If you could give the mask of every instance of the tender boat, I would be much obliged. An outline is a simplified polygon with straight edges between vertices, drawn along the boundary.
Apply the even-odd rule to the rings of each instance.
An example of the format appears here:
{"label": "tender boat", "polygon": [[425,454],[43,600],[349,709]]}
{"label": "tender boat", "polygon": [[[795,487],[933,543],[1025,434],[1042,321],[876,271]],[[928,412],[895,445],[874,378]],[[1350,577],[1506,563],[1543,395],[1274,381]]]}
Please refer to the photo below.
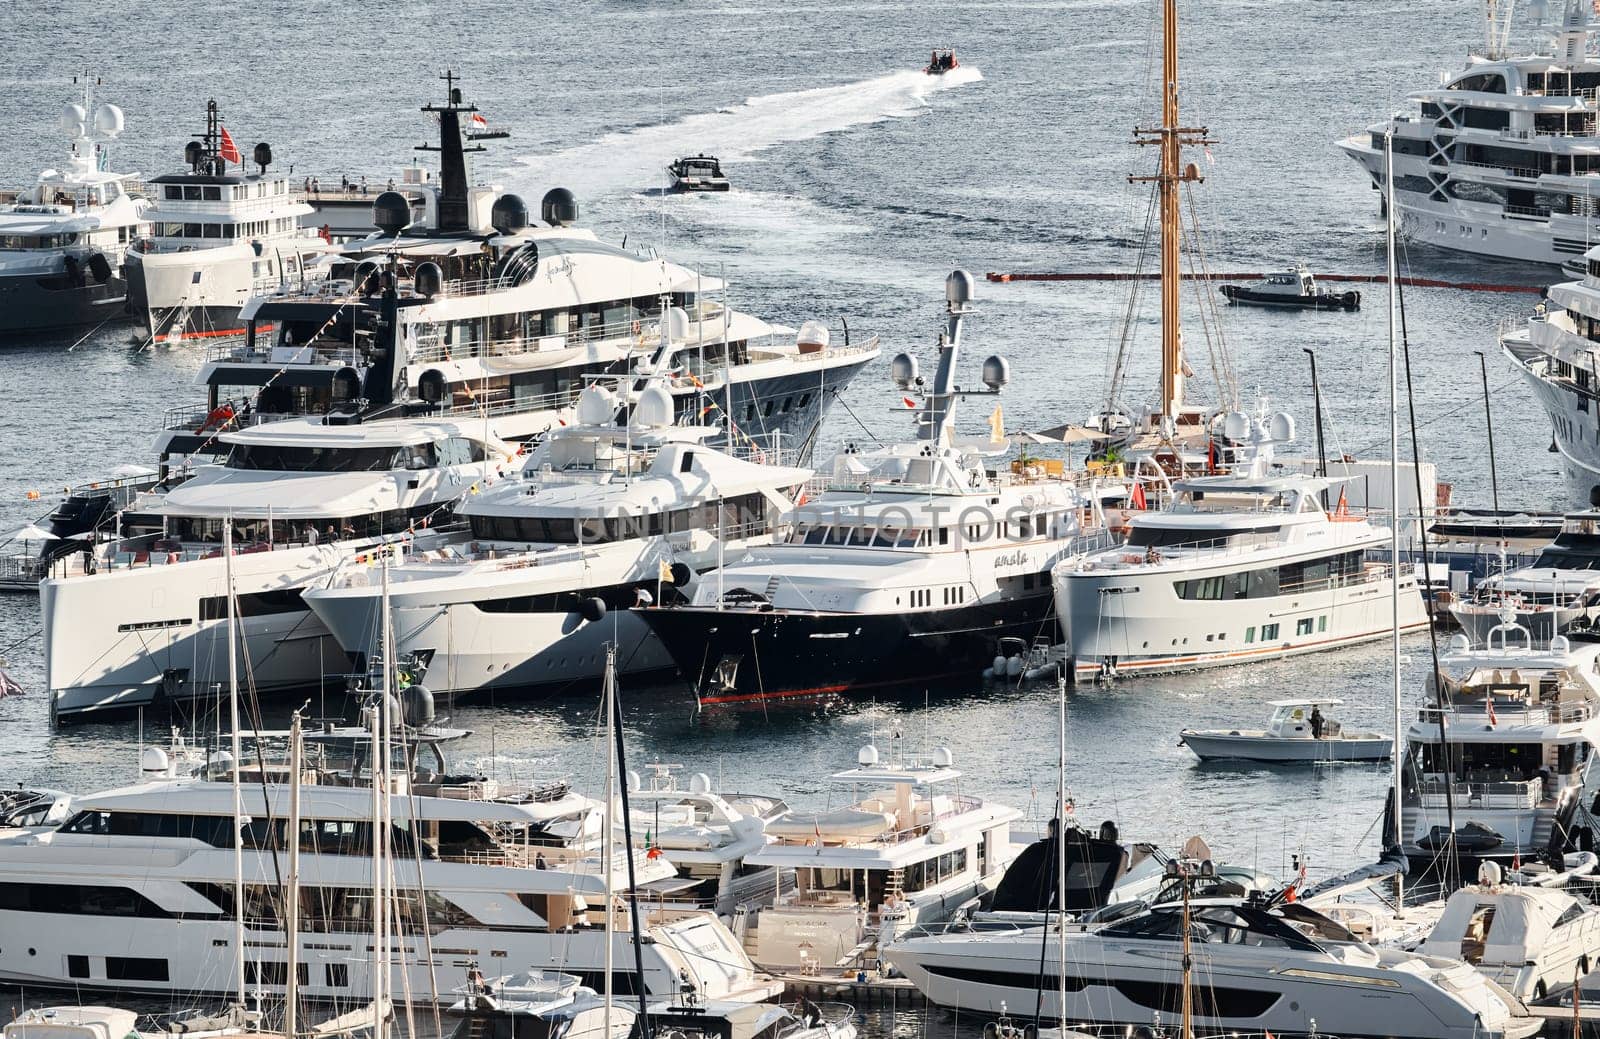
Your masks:
{"label": "tender boat", "polygon": [[1361,297],[1358,291],[1332,292],[1320,290],[1310,269],[1298,264],[1293,270],[1269,274],[1263,279],[1243,286],[1223,285],[1219,290],[1232,304],[1299,309],[1345,310],[1350,311],[1359,309]]}
{"label": "tender boat", "polygon": [[1271,700],[1273,711],[1264,730],[1205,730],[1183,729],[1179,742],[1189,747],[1201,760],[1236,760],[1277,763],[1311,763],[1341,761],[1386,761],[1392,757],[1392,739],[1382,733],[1357,730],[1345,731],[1340,722],[1325,717],[1322,708],[1339,706],[1344,701],[1332,698]]}
{"label": "tender boat", "polygon": [[633,1032],[637,1018],[636,1003],[618,997],[608,1009],[604,998],[574,975],[546,970],[533,970],[486,980],[475,966],[468,970],[468,984],[459,990],[465,997],[449,1007],[446,1013],[458,1021],[449,1039],[625,1039]]}
{"label": "tender boat", "polygon": [[1444,913],[1429,936],[1416,950],[1424,955],[1463,960],[1522,1000],[1539,1000],[1570,987],[1577,976],[1588,973],[1592,965],[1600,962],[1600,907],[1555,889],[1502,885],[1500,867],[1488,861],[1480,867],[1480,883],[1463,887],[1449,897]]}
{"label": "tender boat", "polygon": [[940,50],[936,49],[931,52],[930,62],[924,69],[925,74],[934,75],[942,75],[960,67],[953,49]]}
{"label": "tender boat", "polygon": [[671,190],[679,193],[700,192],[727,192],[731,186],[716,157],[702,154],[680,158],[666,167],[672,179]]}

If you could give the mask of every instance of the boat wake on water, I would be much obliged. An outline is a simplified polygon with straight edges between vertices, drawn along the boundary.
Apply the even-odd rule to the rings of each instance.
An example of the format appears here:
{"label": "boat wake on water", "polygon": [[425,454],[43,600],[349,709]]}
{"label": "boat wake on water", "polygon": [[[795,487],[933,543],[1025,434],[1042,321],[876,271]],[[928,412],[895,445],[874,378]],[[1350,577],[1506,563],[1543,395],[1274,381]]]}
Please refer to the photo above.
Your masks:
{"label": "boat wake on water", "polygon": [[963,66],[937,77],[912,69],[851,83],[757,96],[715,112],[690,115],[674,121],[614,132],[584,145],[550,155],[524,157],[515,177],[543,187],[560,182],[585,198],[634,193],[661,185],[664,166],[689,149],[715,153],[724,163],[746,161],[774,145],[808,139],[883,120],[917,115],[933,94],[982,80],[979,69]]}

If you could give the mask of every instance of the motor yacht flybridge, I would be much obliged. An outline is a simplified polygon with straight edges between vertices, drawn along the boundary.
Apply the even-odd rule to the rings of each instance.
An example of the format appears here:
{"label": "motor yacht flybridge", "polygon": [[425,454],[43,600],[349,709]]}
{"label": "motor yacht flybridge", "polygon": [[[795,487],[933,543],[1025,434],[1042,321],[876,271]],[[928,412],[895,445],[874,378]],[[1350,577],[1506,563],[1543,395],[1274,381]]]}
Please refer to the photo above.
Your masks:
{"label": "motor yacht flybridge", "polygon": [[1600,66],[1592,45],[1597,27],[1589,0],[1564,0],[1563,21],[1550,46],[1517,54],[1509,48],[1512,0],[1488,0],[1485,45],[1473,49],[1465,68],[1444,78],[1439,87],[1411,94],[1411,108],[1338,143],[1340,148],[1363,167],[1379,191],[1383,190],[1385,137],[1392,133],[1397,217],[1402,235],[1418,243],[1496,258],[1559,265],[1582,256],[1600,237],[1600,217],[1596,198],[1600,177],[1600,155],[1594,147]]}
{"label": "motor yacht flybridge", "polygon": [[[999,639],[1053,633],[1049,573],[1055,564],[1111,542],[1098,503],[1127,500],[1127,482],[1066,473],[1061,465],[1000,467],[1012,445],[1002,436],[962,437],[955,432],[956,403],[964,397],[997,394],[1009,379],[1006,362],[991,356],[982,367],[986,390],[963,390],[957,384],[964,320],[971,311],[972,276],[957,270],[946,282],[947,327],[939,342],[937,372],[916,414],[916,438],[869,451],[849,446],[837,457],[827,489],[795,508],[787,541],[758,549],[701,579],[688,604],[664,604],[638,611],[705,704],[910,690],[968,682],[994,659]],[[913,357],[900,355],[894,375],[903,393],[923,393]]]}
{"label": "motor yacht flybridge", "polygon": [[1486,643],[1470,647],[1465,636],[1457,634],[1439,661],[1440,681],[1430,684],[1429,699],[1409,728],[1400,832],[1401,850],[1418,867],[1452,873],[1478,859],[1555,861],[1578,844],[1586,782],[1600,741],[1600,644],[1572,642],[1560,635],[1541,645],[1508,614],[1503,623],[1490,631]]}
{"label": "motor yacht flybridge", "polygon": [[245,340],[213,347],[196,379],[207,391],[206,402],[171,411],[157,451],[168,462],[211,451],[213,430],[326,411],[358,395],[381,336],[380,280],[398,293],[396,340],[401,386],[408,395],[433,404],[437,418],[476,418],[500,437],[526,440],[566,419],[589,376],[634,374],[665,379],[679,418],[717,425],[725,442],[804,459],[824,412],[856,372],[879,356],[876,339],[836,344],[824,324],[807,321],[798,332],[725,306],[723,282],[646,252],[610,244],[578,226],[578,202],[562,187],[546,192],[534,221],[521,197],[472,181],[468,162],[492,133],[471,129],[476,106],[464,102],[455,78],[447,73],[447,100],[423,107],[439,126],[439,144],[422,147],[439,155],[440,177],[422,188],[426,206],[419,220],[403,193],[384,191],[372,203],[377,234],[346,244],[326,265],[251,301],[241,311]]}
{"label": "motor yacht flybridge", "polygon": [[102,324],[124,314],[127,293],[122,255],[128,244],[149,231],[148,201],[130,191],[133,175],[110,171],[109,149],[125,129],[122,109],[94,99],[96,81],[83,77],[81,101],[63,106],[58,124],[72,142],[64,168],[43,170],[31,190],[0,195],[0,333],[27,333],[67,327]]}
{"label": "motor yacht flybridge", "polygon": [[256,143],[250,157],[258,172],[246,172],[244,156],[224,125],[215,99],[207,102],[205,134],[184,147],[185,171],[158,176],[148,183],[154,202],[151,234],[134,241],[126,250],[130,309],[143,322],[146,339],[162,342],[243,334],[242,308],[252,297],[303,281],[305,269],[323,253],[326,244],[301,222],[313,209],[294,195],[287,172],[267,172],[274,156],[267,142]]}

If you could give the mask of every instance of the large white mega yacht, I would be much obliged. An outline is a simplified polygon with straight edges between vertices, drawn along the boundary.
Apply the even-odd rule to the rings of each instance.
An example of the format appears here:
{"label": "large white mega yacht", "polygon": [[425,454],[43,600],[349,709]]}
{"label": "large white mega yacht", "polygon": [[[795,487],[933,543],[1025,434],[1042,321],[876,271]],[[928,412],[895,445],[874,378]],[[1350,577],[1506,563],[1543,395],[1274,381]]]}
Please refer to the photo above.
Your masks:
{"label": "large white mega yacht", "polygon": [[237,335],[245,331],[239,313],[251,298],[303,280],[303,270],[323,252],[325,242],[300,224],[313,209],[294,196],[287,173],[267,173],[273,155],[267,143],[256,143],[251,158],[259,172],[246,173],[244,158],[223,124],[215,99],[207,102],[205,135],[185,146],[186,171],[159,176],[148,182],[153,201],[151,234],[130,244],[125,256],[130,307],[152,342]]}
{"label": "large white mega yacht", "polygon": [[1534,642],[1526,629],[1509,620],[1489,632],[1487,643],[1472,648],[1463,635],[1456,635],[1438,663],[1444,679],[1430,687],[1429,700],[1409,727],[1400,831],[1401,850],[1416,865],[1455,872],[1458,860],[1470,866],[1472,860],[1539,860],[1571,850],[1579,841],[1585,787],[1600,740],[1600,645],[1557,637],[1542,645]]}
{"label": "large white mega yacht", "polygon": [[75,326],[100,324],[124,314],[127,293],[122,255],[128,244],[148,232],[148,201],[129,192],[131,175],[109,171],[109,147],[122,133],[125,118],[118,106],[94,100],[92,81],[83,79],[81,101],[64,105],[58,123],[71,142],[64,168],[41,171],[36,184],[25,192],[0,194],[0,333],[26,333]]}
{"label": "large white mega yacht", "polygon": [[[1366,561],[1367,551],[1387,546],[1391,533],[1341,509],[1330,515],[1322,502],[1330,481],[1300,474],[1272,475],[1261,468],[1254,474],[1195,477],[1173,484],[1176,499],[1166,510],[1131,514],[1126,544],[1059,565],[1054,574],[1059,617],[1070,656],[1082,673],[1157,673],[1280,658],[1383,637],[1394,629],[1388,565]],[[1428,621],[1414,573],[1400,575],[1401,628],[1420,628]]]}
{"label": "large white mega yacht", "polygon": [[1368,945],[1339,923],[1302,904],[1259,899],[1200,898],[1187,905],[1171,902],[1145,907],[1106,925],[1053,927],[909,937],[886,948],[884,958],[936,1004],[985,1015],[1040,1007],[1042,1016],[1081,1028],[1143,1028],[1180,1020],[1185,1004],[1185,968],[1189,965],[1194,1027],[1202,1034],[1386,1036],[1399,1039],[1527,1039],[1541,1025],[1515,999],[1466,964]]}
{"label": "large white mega yacht", "polygon": [[1600,215],[1595,198],[1600,180],[1600,158],[1593,146],[1596,129],[1596,91],[1600,86],[1600,64],[1589,44],[1595,28],[1589,0],[1565,0],[1564,19],[1551,47],[1519,54],[1508,50],[1510,3],[1490,1],[1486,46],[1475,48],[1464,70],[1444,77],[1439,87],[1411,95],[1412,108],[1339,143],[1339,147],[1364,167],[1377,189],[1382,190],[1386,137],[1392,134],[1398,232],[1415,242],[1497,258],[1559,265],[1584,253],[1600,239]]}
{"label": "large white mega yacht", "polygon": [[1009,827],[1023,817],[1018,810],[963,793],[950,751],[939,747],[925,755],[903,753],[898,732],[884,754],[873,744],[860,749],[857,767],[834,774],[830,782],[851,792],[847,804],[818,811],[795,810],[765,827],[771,843],[744,858],[747,864],[795,871],[795,886],[757,914],[734,918],[737,932],[753,935],[755,962],[764,967],[799,972],[875,966],[881,948],[912,927],[945,921],[992,893],[1020,848],[1012,843]]}
{"label": "large white mega yacht", "polygon": [[1592,475],[1600,475],[1600,376],[1596,375],[1600,361],[1600,247],[1584,253],[1585,274],[1581,280],[1552,285],[1529,319],[1502,330],[1500,344],[1549,416],[1552,429],[1552,445],[1569,462]]}
{"label": "large white mega yacht", "polygon": [[[147,782],[76,798],[74,814],[56,829],[0,837],[0,979],[17,984],[195,996],[232,993],[240,956],[247,985],[269,994],[282,994],[288,976],[281,895],[291,790],[282,771],[245,764],[239,794],[245,818],[236,817],[231,766],[209,771],[210,778],[165,778],[161,749],[146,748]],[[490,798],[481,784],[457,784],[420,768],[412,774],[391,774],[388,812],[394,820],[383,855],[395,909],[387,989],[421,1003],[448,1002],[468,966],[487,964],[566,970],[595,985],[604,976],[607,913],[626,921],[621,903],[607,906],[606,891],[627,889],[626,857],[613,854],[610,885],[598,852],[531,843],[525,835],[542,827],[550,813],[532,792],[502,789]],[[301,770],[298,987],[303,999],[365,1002],[373,991],[374,792],[335,770],[312,766]],[[713,914],[679,910],[662,915],[641,904],[643,983],[650,995],[667,998],[687,982],[710,998],[766,998],[779,987],[756,974],[739,942]],[[618,990],[638,991],[633,944],[624,922],[613,939]],[[669,880],[675,871],[667,858],[635,848],[631,869],[640,885]],[[235,846],[243,844],[244,947],[235,938]]]}
{"label": "large white mega yacht", "polygon": [[[1129,493],[1125,481],[1076,481],[1059,463],[998,469],[1010,446],[1003,437],[959,437],[954,430],[957,399],[980,391],[961,391],[956,383],[963,319],[970,312],[971,276],[959,270],[947,279],[948,326],[940,342],[937,375],[916,416],[917,438],[873,450],[847,449],[836,457],[829,487],[793,510],[790,537],[702,578],[689,604],[666,604],[639,611],[705,704],[915,688],[970,681],[992,662],[1000,639],[1018,636],[1030,642],[1052,624],[1049,574],[1053,565],[1111,540],[1100,521],[1099,499],[1124,501]],[[921,389],[911,357],[896,358],[897,380],[911,393]],[[982,378],[995,393],[1009,376],[1001,358],[987,360]]]}
{"label": "large white mega yacht", "polygon": [[197,379],[208,393],[205,402],[169,412],[158,450],[163,459],[206,452],[213,444],[207,433],[220,419],[237,426],[326,410],[359,394],[383,319],[378,290],[392,284],[400,295],[394,322],[403,392],[434,404],[439,418],[473,416],[509,440],[535,437],[565,420],[590,375],[639,373],[666,379],[679,417],[718,426],[727,442],[805,460],[823,414],[857,371],[880,355],[876,339],[834,344],[825,325],[808,320],[798,332],[731,309],[717,300],[724,283],[646,251],[613,245],[574,225],[579,211],[570,191],[555,187],[544,196],[536,222],[520,197],[471,182],[468,157],[482,150],[484,133],[470,130],[471,112],[452,80],[446,104],[424,106],[437,125],[440,177],[422,188],[426,204],[419,220],[405,194],[384,191],[372,204],[377,233],[344,246],[325,268],[252,301],[242,310],[243,342],[213,344]]}
{"label": "large white mega yacht", "polygon": [[[56,719],[210,696],[226,676],[227,576],[231,568],[244,652],[258,693],[315,688],[325,675],[348,673],[349,658],[301,600],[303,591],[379,548],[404,540],[420,551],[445,538],[436,528],[450,522],[453,503],[511,466],[516,448],[500,440],[485,440],[481,426],[399,418],[339,425],[302,418],[219,435],[229,452],[226,463],[200,467],[187,482],[137,499],[123,518],[127,536],[105,542],[61,542],[86,547],[86,554],[62,556],[41,584],[46,678]],[[231,525],[234,550],[231,565],[221,549]]]}
{"label": "large white mega yacht", "polygon": [[[517,695],[575,692],[599,686],[607,643],[617,647],[617,671],[633,675],[670,670],[671,660],[631,608],[644,598],[692,596],[706,571],[754,546],[770,542],[811,470],[756,462],[707,446],[717,431],[709,427],[673,425],[673,402],[667,390],[653,383],[628,401],[597,385],[583,391],[573,425],[552,431],[525,461],[521,476],[464,502],[457,512],[472,528],[442,548],[414,554],[389,570],[388,595],[397,652],[415,660],[435,693]],[[354,569],[306,592],[305,602],[350,653],[369,654],[377,644],[384,590],[371,572]]]}

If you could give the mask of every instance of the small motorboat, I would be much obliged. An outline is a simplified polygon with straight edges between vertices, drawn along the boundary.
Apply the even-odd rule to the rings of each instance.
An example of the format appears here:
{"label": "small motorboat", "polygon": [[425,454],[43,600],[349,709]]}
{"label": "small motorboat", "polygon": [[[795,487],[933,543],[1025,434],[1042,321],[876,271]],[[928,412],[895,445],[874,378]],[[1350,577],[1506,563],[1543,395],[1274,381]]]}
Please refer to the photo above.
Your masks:
{"label": "small motorboat", "polygon": [[1303,265],[1298,265],[1291,271],[1269,274],[1264,279],[1244,286],[1222,285],[1220,291],[1233,304],[1305,309],[1352,310],[1359,309],[1361,296],[1356,290],[1339,293],[1320,291],[1310,270]]}
{"label": "small motorboat", "polygon": [[724,174],[716,157],[702,154],[680,158],[666,167],[672,178],[671,190],[675,192],[724,192],[730,190],[730,183]]}
{"label": "small motorboat", "polygon": [[1593,851],[1568,852],[1561,856],[1561,864],[1558,869],[1553,862],[1529,861],[1505,871],[1505,882],[1514,885],[1563,888],[1575,880],[1589,880],[1600,867],[1600,857]]}
{"label": "small motorboat", "polygon": [[1329,698],[1272,700],[1273,712],[1264,730],[1182,730],[1179,742],[1186,745],[1202,760],[1235,760],[1292,764],[1306,764],[1322,762],[1372,762],[1389,760],[1392,750],[1392,738],[1377,732],[1344,730],[1341,723],[1326,716],[1323,709],[1341,705],[1341,700]]}
{"label": "small motorboat", "polygon": [[927,75],[942,75],[960,67],[953,49],[941,50],[936,49],[931,52],[930,62],[924,70]]}

